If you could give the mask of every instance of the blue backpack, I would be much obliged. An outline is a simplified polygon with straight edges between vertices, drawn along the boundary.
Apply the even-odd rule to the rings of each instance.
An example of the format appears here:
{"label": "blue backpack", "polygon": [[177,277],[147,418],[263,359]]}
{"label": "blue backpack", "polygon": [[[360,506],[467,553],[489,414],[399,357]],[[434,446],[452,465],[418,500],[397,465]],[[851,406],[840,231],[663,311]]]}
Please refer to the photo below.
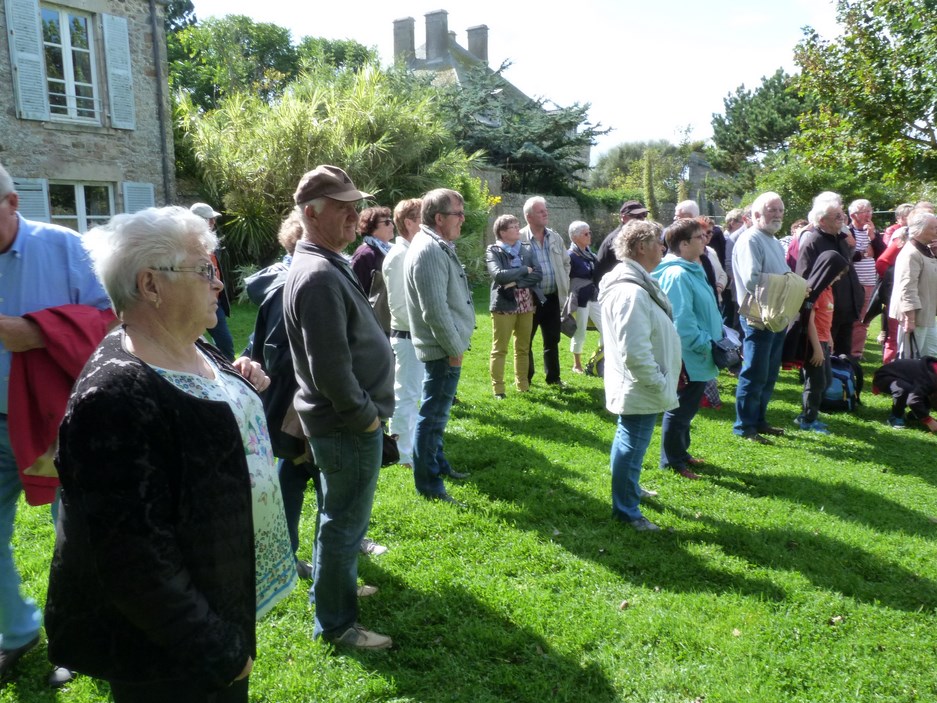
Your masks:
{"label": "blue backpack", "polygon": [[830,361],[832,369],[832,379],[823,396],[820,403],[820,410],[827,412],[852,412],[861,404],[860,395],[863,385],[863,371],[857,360],[846,355],[830,356]]}

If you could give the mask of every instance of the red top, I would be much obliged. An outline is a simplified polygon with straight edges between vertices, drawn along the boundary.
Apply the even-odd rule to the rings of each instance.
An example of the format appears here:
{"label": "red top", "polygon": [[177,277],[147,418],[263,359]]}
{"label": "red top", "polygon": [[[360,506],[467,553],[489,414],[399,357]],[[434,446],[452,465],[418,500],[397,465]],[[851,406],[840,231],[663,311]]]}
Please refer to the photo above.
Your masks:
{"label": "red top", "polygon": [[830,342],[833,316],[834,303],[834,299],[832,291],[832,286],[829,286],[821,292],[814,305],[814,322],[816,329],[819,342]]}

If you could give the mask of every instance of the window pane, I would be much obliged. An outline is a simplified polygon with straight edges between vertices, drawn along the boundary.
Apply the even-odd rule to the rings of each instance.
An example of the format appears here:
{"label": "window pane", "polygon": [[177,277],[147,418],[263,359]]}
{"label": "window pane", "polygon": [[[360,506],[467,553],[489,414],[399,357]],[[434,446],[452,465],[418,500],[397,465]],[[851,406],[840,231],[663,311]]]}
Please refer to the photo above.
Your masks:
{"label": "window pane", "polygon": [[91,57],[89,51],[72,51],[72,57],[75,83],[86,83],[90,84],[92,80],[91,61]]}
{"label": "window pane", "polygon": [[47,74],[48,78],[60,79],[64,79],[64,72],[62,54],[61,49],[57,47],[45,46],[45,55]]}
{"label": "window pane", "polygon": [[64,92],[65,90],[64,82],[56,80],[49,80],[48,84],[50,108],[53,114],[67,114],[67,100]]}
{"label": "window pane", "polygon": [[49,192],[51,208],[51,214],[54,216],[76,216],[77,212],[74,186],[63,184],[49,184]]}
{"label": "window pane", "polygon": [[87,18],[79,16],[69,15],[70,31],[70,39],[72,47],[86,49],[89,47],[88,38],[88,29]]}
{"label": "window pane", "polygon": [[42,12],[43,36],[45,42],[56,44],[61,44],[61,37],[59,15],[58,11],[43,9]]}
{"label": "window pane", "polygon": [[98,216],[105,216],[105,218],[110,216],[110,203],[109,190],[108,186],[85,186],[84,189],[86,213],[89,217]]}

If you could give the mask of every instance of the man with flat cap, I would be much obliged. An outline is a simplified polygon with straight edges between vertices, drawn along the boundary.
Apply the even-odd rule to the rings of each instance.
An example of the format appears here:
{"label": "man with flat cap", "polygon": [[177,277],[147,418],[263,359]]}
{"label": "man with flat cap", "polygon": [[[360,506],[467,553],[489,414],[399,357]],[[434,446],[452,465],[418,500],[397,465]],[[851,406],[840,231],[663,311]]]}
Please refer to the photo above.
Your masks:
{"label": "man with flat cap", "polygon": [[294,405],[321,473],[322,490],[311,599],[315,604],[314,636],[335,644],[367,649],[388,649],[392,644],[391,638],[365,629],[357,621],[357,554],[368,527],[382,455],[382,421],[392,415],[394,407],[394,365],[391,347],[363,290],[342,251],[355,239],[358,200],[373,197],[357,189],[346,173],[336,166],[322,165],[302,176],[294,196],[305,234],[297,244],[284,290],[284,315],[298,387]]}
{"label": "man with flat cap", "polygon": [[600,284],[602,277],[614,268],[619,262],[613,250],[613,244],[616,237],[626,223],[634,219],[643,220],[647,217],[648,211],[644,205],[636,200],[630,200],[623,203],[620,209],[620,224],[613,231],[606,235],[601,244],[596,255],[597,262],[595,266],[593,279],[596,286]]}

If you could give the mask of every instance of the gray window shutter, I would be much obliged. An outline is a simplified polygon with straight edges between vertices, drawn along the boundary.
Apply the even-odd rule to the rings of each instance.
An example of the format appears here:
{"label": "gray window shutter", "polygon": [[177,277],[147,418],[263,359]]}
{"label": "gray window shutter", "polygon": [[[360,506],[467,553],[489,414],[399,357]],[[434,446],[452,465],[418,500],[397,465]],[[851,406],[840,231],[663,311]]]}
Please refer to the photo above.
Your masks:
{"label": "gray window shutter", "polygon": [[51,222],[51,217],[48,192],[48,184],[46,179],[34,178],[13,178],[15,189],[18,195],[18,211],[25,219],[43,222]]}
{"label": "gray window shutter", "polygon": [[124,208],[124,212],[129,213],[133,213],[146,208],[155,206],[155,189],[153,184],[138,182],[122,182]]}
{"label": "gray window shutter", "polygon": [[110,107],[110,123],[113,128],[135,130],[135,114],[130,47],[129,42],[128,22],[126,18],[103,13],[102,17],[106,62],[107,90]]}
{"label": "gray window shutter", "polygon": [[43,53],[43,43],[38,0],[6,0],[6,8],[8,35],[13,71],[17,116],[21,119],[26,119],[47,121],[50,117],[48,95],[45,76]]}

